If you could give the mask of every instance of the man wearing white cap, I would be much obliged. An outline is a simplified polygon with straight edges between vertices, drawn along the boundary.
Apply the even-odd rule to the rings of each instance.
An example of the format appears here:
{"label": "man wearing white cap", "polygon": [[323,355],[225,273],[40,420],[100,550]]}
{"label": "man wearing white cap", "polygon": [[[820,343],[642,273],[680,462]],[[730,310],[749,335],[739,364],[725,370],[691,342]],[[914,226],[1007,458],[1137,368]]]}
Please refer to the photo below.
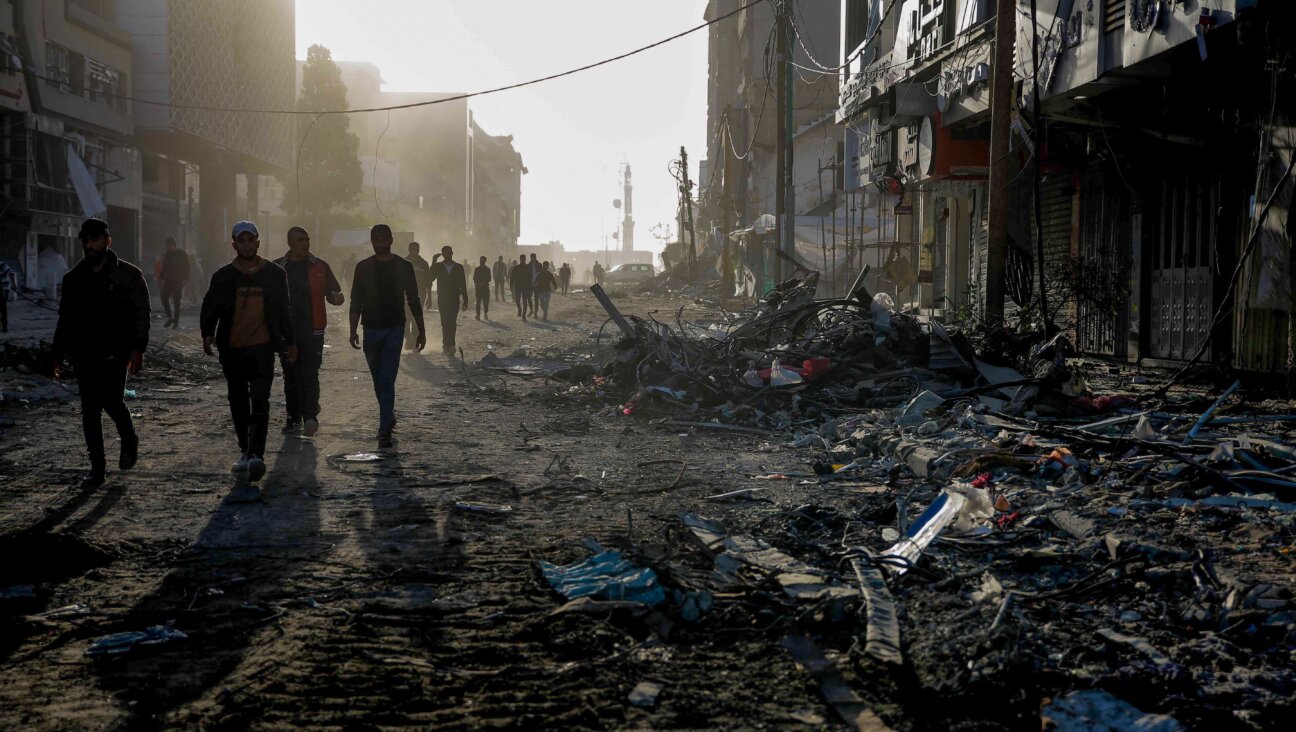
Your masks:
{"label": "man wearing white cap", "polygon": [[201,310],[201,328],[204,352],[214,356],[213,348],[219,351],[220,362],[227,382],[229,402],[241,454],[234,466],[235,474],[245,474],[250,482],[258,481],[266,472],[264,457],[269,417],[269,398],[274,375],[275,354],[280,354],[288,362],[296,361],[297,355],[290,312],[290,299],[286,273],[280,266],[258,256],[259,232],[251,221],[239,221],[232,229],[232,245],[237,255],[234,260],[214,273]]}

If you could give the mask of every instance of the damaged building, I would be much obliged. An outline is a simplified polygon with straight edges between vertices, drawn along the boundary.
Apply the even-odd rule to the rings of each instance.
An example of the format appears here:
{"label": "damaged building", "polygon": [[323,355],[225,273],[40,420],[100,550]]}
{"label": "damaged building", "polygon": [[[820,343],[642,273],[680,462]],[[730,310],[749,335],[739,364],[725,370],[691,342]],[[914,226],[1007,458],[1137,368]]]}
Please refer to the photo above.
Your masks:
{"label": "damaged building", "polygon": [[[1273,2],[1018,1],[1015,5],[1017,38],[1011,126],[1009,221],[1004,254],[1007,317],[1038,324],[1041,288],[1054,320],[1083,352],[1136,362],[1206,360],[1258,372],[1274,372],[1290,366],[1290,185],[1280,188],[1291,159],[1292,133],[1283,111],[1291,93],[1290,4]],[[985,312],[989,256],[990,87],[996,3],[989,0],[845,0],[842,6],[842,84],[837,118],[844,126],[847,189],[880,193],[873,203],[882,232],[873,287],[922,312],[952,315]],[[1038,281],[1037,253],[1044,252],[1044,287]],[[1032,4],[1038,45],[1032,50]]]}

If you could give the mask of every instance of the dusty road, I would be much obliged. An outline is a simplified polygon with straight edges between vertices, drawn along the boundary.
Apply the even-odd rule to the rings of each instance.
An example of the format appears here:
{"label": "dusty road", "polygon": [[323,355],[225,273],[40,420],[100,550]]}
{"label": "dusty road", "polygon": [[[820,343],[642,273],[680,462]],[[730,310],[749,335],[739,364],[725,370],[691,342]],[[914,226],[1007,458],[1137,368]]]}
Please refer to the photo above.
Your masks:
{"label": "dusty road", "polygon": [[[565,386],[513,376],[464,380],[462,370],[438,354],[404,355],[398,385],[398,445],[378,462],[348,463],[341,456],[374,450],[376,407],[363,357],[348,347],[335,310],[323,374],[323,429],[314,440],[281,437],[282,382],[276,379],[268,471],[261,500],[238,501],[228,473],[236,452],[221,380],[212,360],[202,362],[191,315],[184,331],[154,331],[167,347],[144,378],[130,383],[144,445],[139,468],[87,493],[72,488],[84,467],[76,405],[53,402],[8,414],[16,423],[4,433],[0,513],[4,565],[0,585],[32,584],[37,597],[5,601],[0,610],[0,729],[382,727],[396,726],[617,728],[781,727],[834,719],[812,681],[789,661],[768,618],[726,622],[724,631],[607,613],[550,615],[562,602],[540,578],[533,560],[574,561],[589,555],[579,542],[587,536],[614,548],[634,543],[656,557],[680,551],[674,514],[702,496],[745,484],[744,474],[779,468],[795,459],[748,435],[686,437],[623,418],[595,415],[596,407],[559,396]],[[508,305],[497,305],[496,323],[461,320],[460,341],[472,363],[492,345],[504,355],[521,346],[591,348],[603,315],[588,293],[556,298],[552,324],[519,322]],[[171,623],[189,638],[108,658],[85,655],[98,636]],[[626,696],[643,679],[664,687],[654,709],[632,707]],[[456,510],[455,501],[512,505],[512,514],[494,515]],[[637,463],[682,455],[689,461],[686,476],[667,494],[677,468]],[[677,306],[636,297],[618,301],[638,313]],[[428,341],[439,342],[433,313]]]}

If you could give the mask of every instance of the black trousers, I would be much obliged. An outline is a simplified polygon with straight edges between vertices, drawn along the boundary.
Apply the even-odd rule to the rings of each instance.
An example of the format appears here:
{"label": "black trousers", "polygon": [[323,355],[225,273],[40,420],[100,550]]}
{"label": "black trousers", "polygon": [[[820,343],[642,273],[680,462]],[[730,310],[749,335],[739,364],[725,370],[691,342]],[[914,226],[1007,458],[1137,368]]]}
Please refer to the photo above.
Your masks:
{"label": "black trousers", "polygon": [[167,317],[168,321],[178,321],[180,314],[180,303],[184,285],[164,285],[161,289],[160,295],[164,311]]}
{"label": "black trousers", "polygon": [[92,467],[102,469],[106,464],[101,412],[106,412],[115,424],[119,436],[123,439],[132,438],[136,435],[128,409],[124,402],[124,391],[127,378],[127,359],[118,356],[100,359],[75,359],[73,363],[78,384],[82,413],[82,424],[89,457]]}
{"label": "black trousers", "polygon": [[438,307],[441,321],[443,350],[453,352],[456,345],[457,319],[460,309],[460,304],[457,300],[450,304],[438,303]]}
{"label": "black trousers", "polygon": [[526,289],[515,288],[513,292],[514,301],[517,307],[517,313],[519,317],[525,318],[528,313],[530,298],[530,291]]}
{"label": "black trousers", "polygon": [[8,289],[4,290],[0,290],[0,330],[8,331]]}
{"label": "black trousers", "polygon": [[264,457],[269,421],[269,399],[274,376],[274,351],[269,345],[246,348],[227,348],[221,351],[220,360],[227,383],[229,404],[239,446],[242,451],[258,457]]}
{"label": "black trousers", "polygon": [[290,419],[316,419],[320,412],[320,397],[319,374],[321,368],[324,349],[324,334],[297,335],[299,353],[296,362],[289,362],[281,357],[287,414]]}
{"label": "black trousers", "polygon": [[494,282],[495,295],[499,302],[505,302],[505,280],[501,277],[497,277]]}
{"label": "black trousers", "polygon": [[491,289],[489,284],[484,285],[475,285],[476,316],[480,318],[484,311],[488,317],[491,300]]}

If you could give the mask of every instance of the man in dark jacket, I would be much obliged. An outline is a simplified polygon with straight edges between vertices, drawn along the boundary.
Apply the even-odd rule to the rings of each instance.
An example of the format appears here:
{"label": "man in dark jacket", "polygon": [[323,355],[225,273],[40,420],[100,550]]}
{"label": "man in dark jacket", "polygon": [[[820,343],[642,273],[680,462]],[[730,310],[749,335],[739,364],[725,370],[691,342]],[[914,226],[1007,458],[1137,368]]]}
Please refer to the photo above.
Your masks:
{"label": "man in dark jacket", "polygon": [[476,319],[480,320],[484,314],[489,321],[489,308],[491,300],[491,289],[492,273],[491,268],[487,263],[487,257],[481,256],[479,262],[479,266],[475,268],[473,276],[475,292]]}
{"label": "man in dark jacket", "polygon": [[380,411],[378,448],[392,448],[392,432],[396,422],[394,414],[395,384],[398,374],[405,327],[407,307],[415,322],[418,334],[414,350],[422,351],[426,343],[424,319],[413,265],[391,252],[393,234],[387,224],[376,224],[371,228],[370,241],[375,255],[357,263],[351,291],[351,302],[349,318],[351,347],[358,349],[362,347],[358,328],[363,321],[364,328],[363,350],[371,375]]}
{"label": "man in dark jacket", "polygon": [[523,254],[519,259],[518,263],[513,266],[510,275],[513,296],[517,309],[518,316],[525,322],[527,318],[531,287],[531,274],[526,262],[526,258]]}
{"label": "man in dark jacket", "polygon": [[137,463],[139,441],[123,397],[127,375],[138,374],[148,342],[150,326],[149,293],[142,273],[138,267],[120,260],[110,249],[112,242],[108,226],[102,219],[92,218],[83,222],[79,235],[85,257],[64,276],[58,317],[53,346],[56,379],[60,376],[63,359],[68,358],[74,366],[81,401],[83,429],[91,466],[90,472],[81,480],[81,488],[93,488],[105,483],[106,463],[100,412],[106,412],[115,424],[121,441],[119,468],[125,471]]}
{"label": "man in dark jacket", "polygon": [[189,277],[190,265],[187,254],[178,248],[175,237],[166,237],[166,251],[163,258],[160,270],[161,298],[167,321],[164,327],[178,328],[180,313],[180,302],[183,291]]}
{"label": "man in dark jacket", "polygon": [[509,276],[509,265],[505,261],[503,255],[499,255],[497,262],[492,266],[492,278],[494,285],[496,299],[500,302],[505,302],[505,289],[508,284]]}
{"label": "man in dark jacket", "polygon": [[442,247],[441,253],[442,261],[437,262],[435,256],[431,269],[433,280],[437,290],[438,308],[442,325],[443,351],[446,355],[453,355],[455,351],[455,339],[457,327],[457,318],[461,309],[465,312],[469,304],[465,269],[463,265],[453,260],[453,248],[447,245]]}
{"label": "man in dark jacket", "polygon": [[307,437],[313,437],[319,430],[320,397],[319,374],[324,353],[324,340],[327,323],[326,303],[339,306],[344,303],[341,286],[328,263],[311,254],[309,233],[303,228],[294,226],[287,233],[289,253],[275,262],[286,272],[290,296],[294,343],[298,346],[298,356],[295,362],[284,360],[282,364],[287,418],[283,432],[289,435],[299,430]]}
{"label": "man in dark jacket", "polygon": [[232,228],[232,246],[237,254],[234,260],[214,273],[202,305],[200,318],[204,353],[212,356],[216,348],[227,384],[228,397],[240,452],[232,470],[240,477],[245,474],[250,482],[257,482],[266,472],[264,457],[269,421],[269,399],[273,380],[275,355],[279,354],[290,363],[296,361],[297,352],[290,312],[290,298],[286,274],[280,266],[259,256],[259,231],[251,221],[240,221]]}

